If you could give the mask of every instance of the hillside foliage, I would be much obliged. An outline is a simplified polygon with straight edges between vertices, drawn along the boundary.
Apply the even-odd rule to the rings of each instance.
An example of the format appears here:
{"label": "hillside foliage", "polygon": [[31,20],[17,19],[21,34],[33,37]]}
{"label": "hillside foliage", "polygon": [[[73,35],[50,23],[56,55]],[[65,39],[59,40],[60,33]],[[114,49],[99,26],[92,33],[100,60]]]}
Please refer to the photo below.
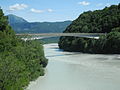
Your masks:
{"label": "hillside foliage", "polygon": [[40,42],[34,41],[26,41],[26,42],[20,39],[15,36],[15,32],[12,29],[10,25],[9,27],[8,21],[8,17],[4,16],[2,9],[0,9],[0,90],[22,90],[28,85],[30,81],[34,80],[38,77],[44,75],[44,68],[46,67],[48,60],[45,58],[42,44]]}
{"label": "hillside foliage", "polygon": [[81,38],[75,37],[61,37],[59,41],[59,47],[64,50],[69,51],[76,51],[90,53],[120,53],[120,4],[118,5],[113,5],[109,7],[106,7],[102,10],[98,10],[85,12],[80,15],[76,20],[72,22],[72,24],[68,26],[66,30],[63,32],[68,33],[108,33],[107,35],[103,36],[101,36],[98,40],[94,39]]}

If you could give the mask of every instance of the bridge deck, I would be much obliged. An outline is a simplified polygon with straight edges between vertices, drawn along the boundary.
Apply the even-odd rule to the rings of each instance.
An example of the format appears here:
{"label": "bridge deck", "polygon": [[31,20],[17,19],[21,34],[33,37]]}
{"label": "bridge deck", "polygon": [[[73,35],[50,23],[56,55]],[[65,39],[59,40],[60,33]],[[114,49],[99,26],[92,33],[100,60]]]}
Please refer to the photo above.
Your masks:
{"label": "bridge deck", "polygon": [[15,34],[18,36],[96,36],[105,35],[105,33],[39,33],[33,34],[29,34],[25,33],[27,34]]}
{"label": "bridge deck", "polygon": [[17,36],[21,36],[23,40],[29,40],[42,39],[52,37],[66,36],[70,36],[79,37],[90,38],[99,39],[100,34],[101,35],[106,35],[103,33],[37,33],[35,34],[16,34]]}

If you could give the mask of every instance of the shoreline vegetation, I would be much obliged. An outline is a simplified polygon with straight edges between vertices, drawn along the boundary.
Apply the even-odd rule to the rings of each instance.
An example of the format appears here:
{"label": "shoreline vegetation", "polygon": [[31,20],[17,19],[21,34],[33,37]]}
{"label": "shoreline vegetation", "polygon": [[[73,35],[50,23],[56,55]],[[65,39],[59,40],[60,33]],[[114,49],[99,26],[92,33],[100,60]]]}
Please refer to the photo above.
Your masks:
{"label": "shoreline vegetation", "polygon": [[98,10],[85,12],[80,15],[77,19],[72,22],[73,23],[69,25],[64,32],[65,33],[108,33],[104,36],[101,36],[98,40],[92,39],[81,38],[75,37],[60,37],[59,43],[59,48],[65,50],[65,51],[76,52],[90,53],[99,54],[120,54],[120,4],[118,5],[111,5],[110,7],[106,7],[102,10]]}
{"label": "shoreline vegetation", "polygon": [[32,41],[26,41],[26,42],[16,37],[15,33],[11,27],[8,23],[8,18],[9,17],[5,16],[1,8],[0,10],[0,90],[23,90],[27,87],[30,82],[31,81],[36,80],[39,76],[43,76],[45,74],[44,69],[46,66],[48,62],[49,61],[45,58],[44,53],[43,46],[41,42],[36,40]]}

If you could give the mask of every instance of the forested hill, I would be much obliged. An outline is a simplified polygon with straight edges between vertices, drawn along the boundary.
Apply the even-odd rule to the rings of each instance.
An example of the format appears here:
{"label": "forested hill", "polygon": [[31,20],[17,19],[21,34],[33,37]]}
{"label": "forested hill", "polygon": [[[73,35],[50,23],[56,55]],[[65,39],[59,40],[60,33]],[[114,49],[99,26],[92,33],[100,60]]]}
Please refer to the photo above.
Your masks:
{"label": "forested hill", "polygon": [[40,42],[34,41],[24,41],[16,37],[15,33],[11,27],[8,23],[8,17],[4,16],[4,14],[1,8],[0,9],[0,90],[24,90],[26,86],[30,83],[30,81],[34,80],[40,76],[43,76],[44,74],[44,68],[46,67],[48,60],[45,58],[42,44]]}
{"label": "forested hill", "polygon": [[15,32],[20,33],[52,33],[63,32],[66,28],[67,26],[71,24],[71,21],[57,22],[29,22],[22,18],[14,15],[9,14],[11,15],[8,15],[9,22],[12,27],[15,31]]}
{"label": "forested hill", "polygon": [[67,29],[63,32],[91,32],[95,33],[96,31],[96,33],[103,32],[111,32],[112,29],[118,27],[120,27],[120,4],[118,5],[113,5],[109,7],[106,7],[102,10],[98,10],[85,12],[80,15],[75,21],[73,21],[71,25],[67,27]]}
{"label": "forested hill", "polygon": [[61,37],[59,43],[59,47],[64,50],[71,51],[76,51],[90,53],[120,53],[120,4],[118,5],[113,5],[109,7],[106,7],[102,10],[98,10],[85,12],[80,15],[77,19],[72,22],[72,24],[70,24],[64,32],[75,33],[79,32],[83,33],[109,33],[105,36],[101,36],[99,40],[91,39],[80,38],[74,37]]}

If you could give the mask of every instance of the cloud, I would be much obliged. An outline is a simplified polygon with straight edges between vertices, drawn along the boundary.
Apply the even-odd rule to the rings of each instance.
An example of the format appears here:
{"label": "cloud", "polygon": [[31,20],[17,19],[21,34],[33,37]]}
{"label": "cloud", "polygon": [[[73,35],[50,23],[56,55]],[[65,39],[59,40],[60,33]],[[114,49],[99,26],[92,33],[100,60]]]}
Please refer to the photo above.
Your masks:
{"label": "cloud", "polygon": [[84,6],[90,5],[90,2],[84,1],[80,2],[78,2],[79,5],[83,5]]}
{"label": "cloud", "polygon": [[35,13],[39,13],[48,12],[53,12],[53,10],[51,9],[44,10],[40,10],[32,8],[30,11]]}
{"label": "cloud", "polygon": [[53,12],[53,10],[51,9],[46,10],[49,12]]}
{"label": "cloud", "polygon": [[9,10],[12,11],[16,10],[20,10],[24,9],[28,7],[28,5],[24,4],[15,4],[11,6],[9,6]]}
{"label": "cloud", "polygon": [[41,10],[38,10],[33,8],[29,11],[36,13],[43,13],[45,11]]}

